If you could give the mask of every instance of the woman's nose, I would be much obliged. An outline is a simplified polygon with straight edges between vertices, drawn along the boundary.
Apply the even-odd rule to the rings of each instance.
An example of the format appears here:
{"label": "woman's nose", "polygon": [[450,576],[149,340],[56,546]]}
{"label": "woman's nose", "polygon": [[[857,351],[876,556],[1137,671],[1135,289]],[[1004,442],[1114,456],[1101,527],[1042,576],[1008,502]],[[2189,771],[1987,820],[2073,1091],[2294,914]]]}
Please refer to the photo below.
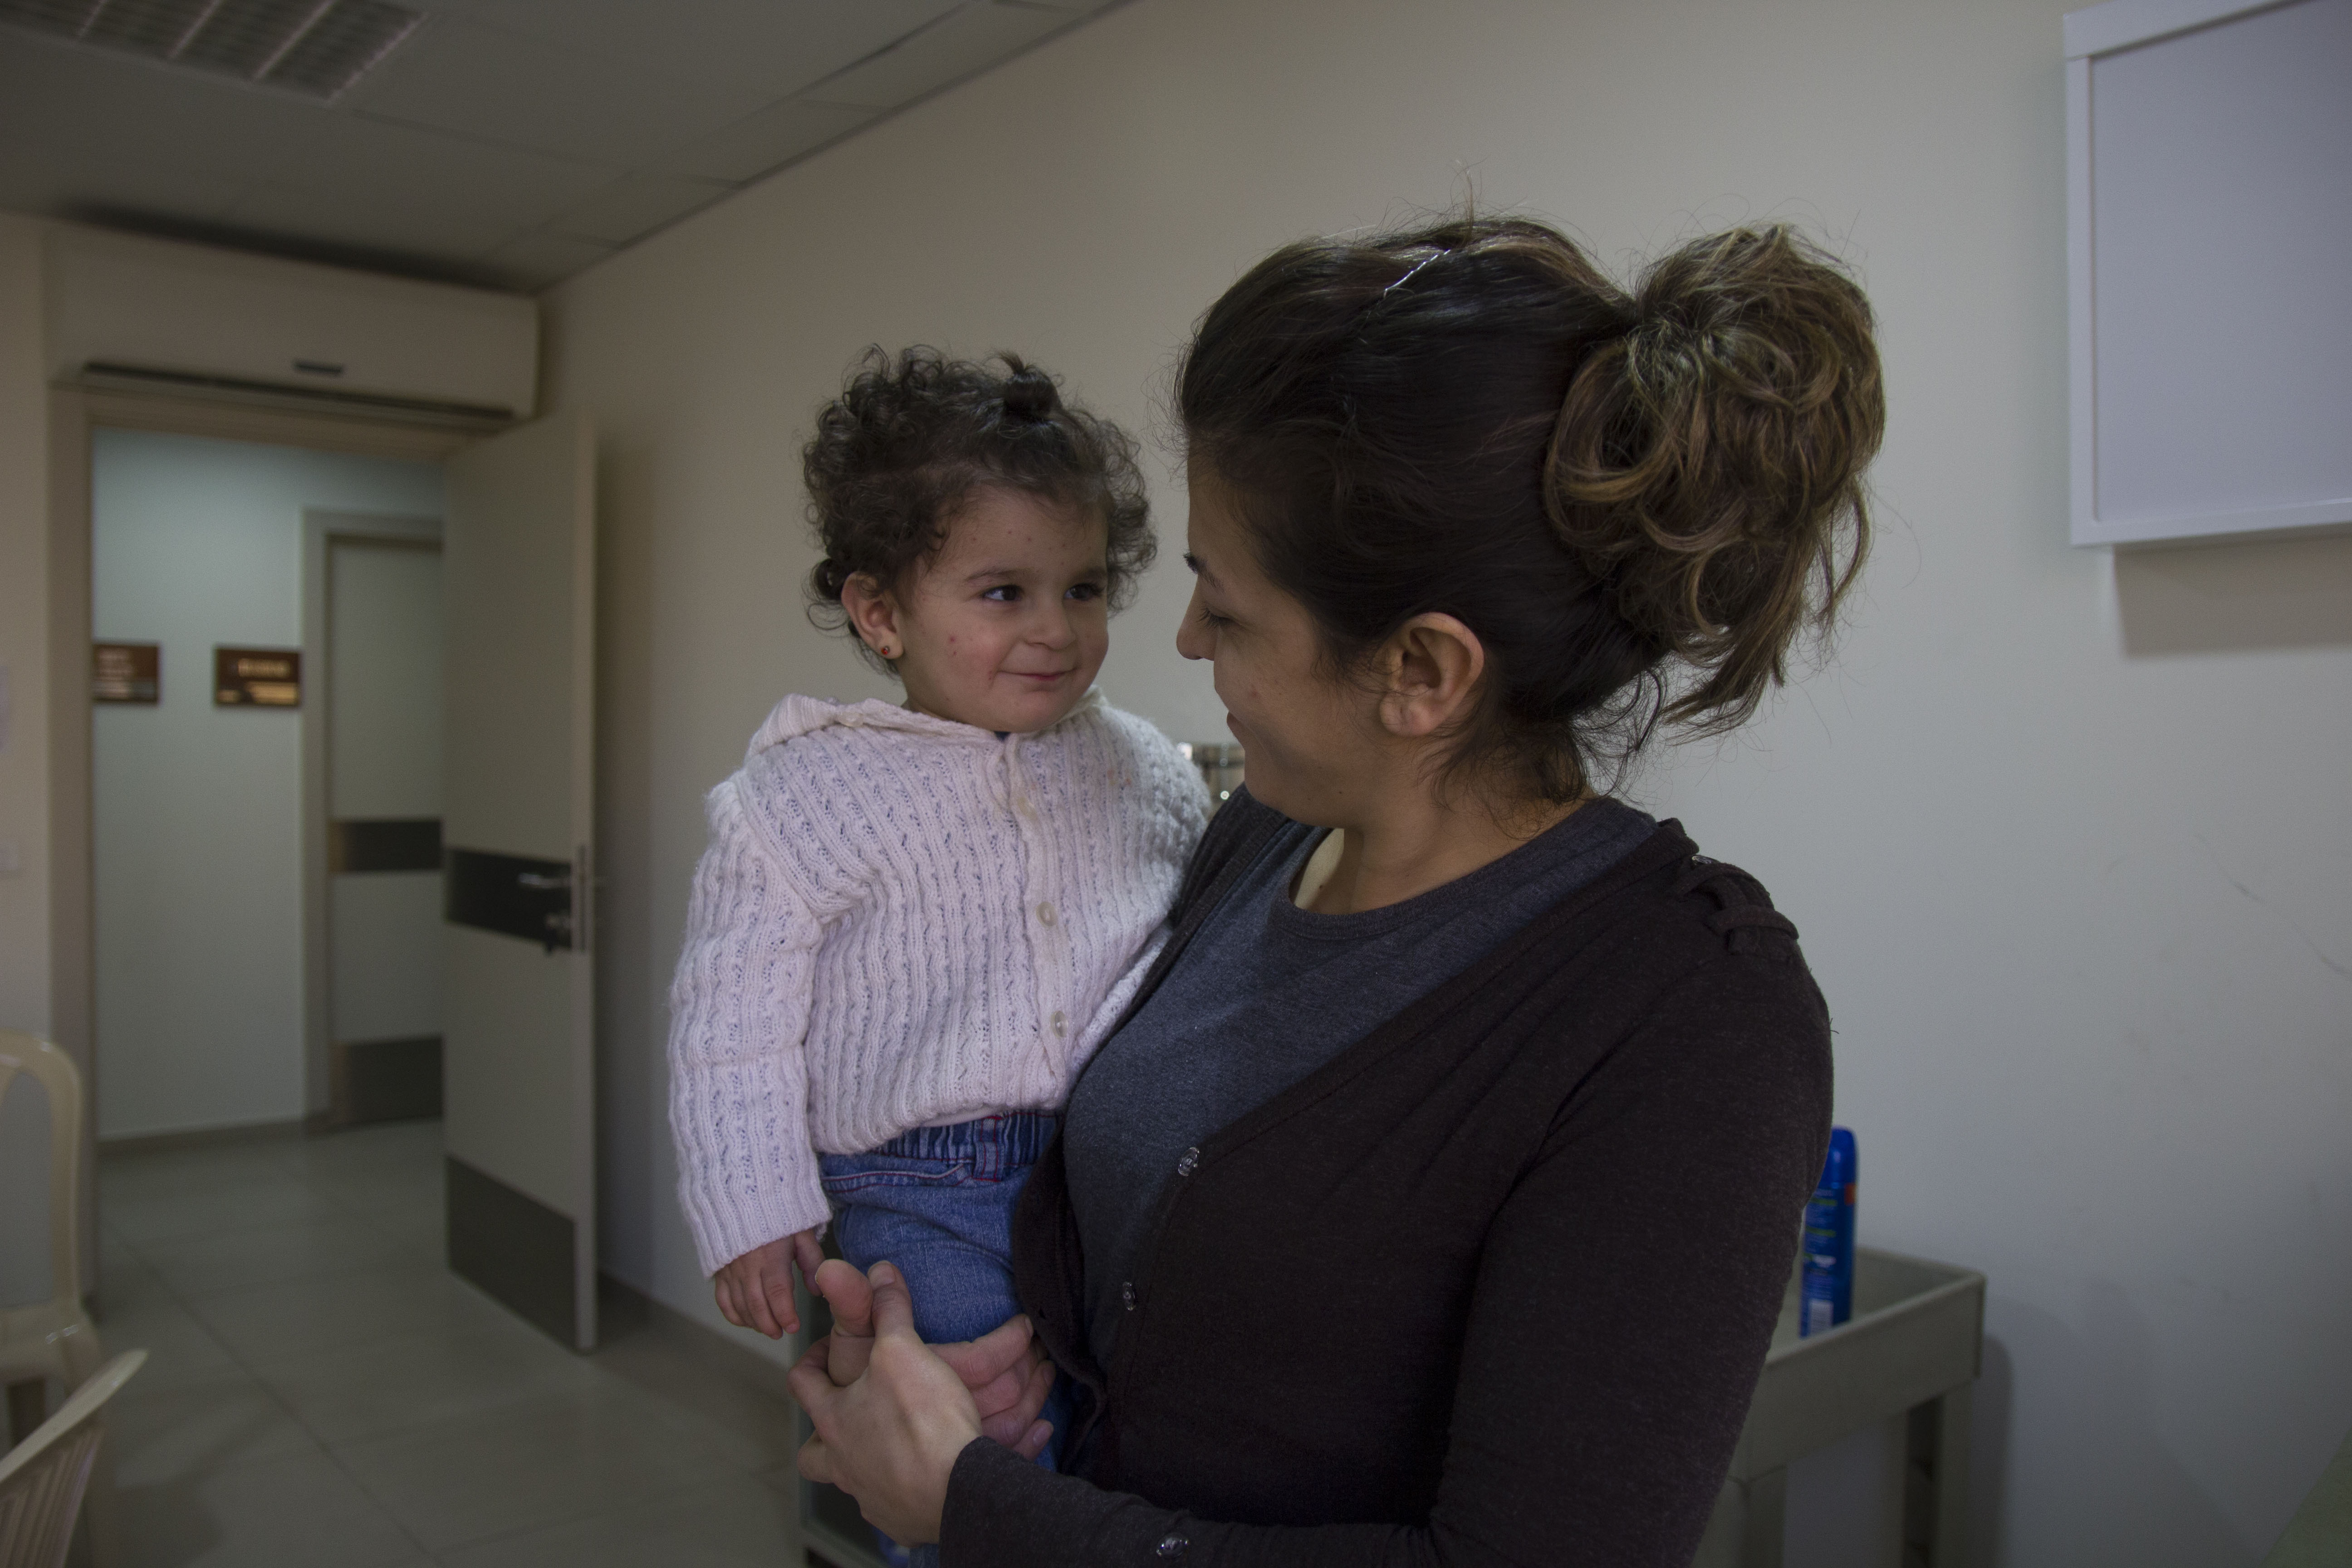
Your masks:
{"label": "woman's nose", "polygon": [[1177,650],[1183,658],[1197,660],[1210,658],[1212,648],[1207,627],[1202,615],[1199,591],[1196,585],[1177,631],[1175,641]]}

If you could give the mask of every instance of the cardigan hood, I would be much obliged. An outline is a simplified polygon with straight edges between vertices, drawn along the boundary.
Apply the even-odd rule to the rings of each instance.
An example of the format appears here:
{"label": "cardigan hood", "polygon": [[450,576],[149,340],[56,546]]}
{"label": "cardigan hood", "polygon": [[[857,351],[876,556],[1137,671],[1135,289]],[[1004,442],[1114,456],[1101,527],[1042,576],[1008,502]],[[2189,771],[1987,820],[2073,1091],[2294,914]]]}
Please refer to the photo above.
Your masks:
{"label": "cardigan hood", "polygon": [[[829,727],[866,728],[924,736],[944,742],[992,746],[1003,743],[994,732],[970,724],[929,715],[877,698],[850,704],[794,693],[778,702],[751,738],[745,755],[747,764],[763,752]],[[1034,734],[1046,734],[1106,706],[1099,687],[1090,688],[1066,716]],[[1027,733],[1008,737],[1015,742],[1029,738]]]}

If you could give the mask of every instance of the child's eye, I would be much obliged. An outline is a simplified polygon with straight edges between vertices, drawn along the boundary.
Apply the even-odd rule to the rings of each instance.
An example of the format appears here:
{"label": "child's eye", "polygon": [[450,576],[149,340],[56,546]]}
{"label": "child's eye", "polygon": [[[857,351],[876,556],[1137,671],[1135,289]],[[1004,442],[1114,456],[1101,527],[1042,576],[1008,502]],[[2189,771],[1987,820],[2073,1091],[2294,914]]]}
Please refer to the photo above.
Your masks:
{"label": "child's eye", "polygon": [[1000,603],[1017,603],[1022,595],[1022,590],[1018,584],[1005,584],[996,585],[983,591],[982,597],[986,600]]}
{"label": "child's eye", "polygon": [[1071,587],[1066,596],[1072,599],[1081,601],[1089,601],[1100,598],[1104,593],[1100,584],[1089,583],[1081,583]]}

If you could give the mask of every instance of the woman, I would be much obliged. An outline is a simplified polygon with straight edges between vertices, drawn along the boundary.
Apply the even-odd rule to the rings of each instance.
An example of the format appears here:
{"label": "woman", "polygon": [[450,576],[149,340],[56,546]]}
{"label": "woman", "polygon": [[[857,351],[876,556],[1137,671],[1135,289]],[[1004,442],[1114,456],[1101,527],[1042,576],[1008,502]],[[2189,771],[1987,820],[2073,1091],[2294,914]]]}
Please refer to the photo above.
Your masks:
{"label": "woman", "polygon": [[[980,1436],[1022,1436],[1041,1381],[964,1346],[956,1373],[912,1337],[896,1275],[876,1270],[873,1342],[839,1338],[794,1373],[817,1430],[803,1470],[842,1485],[894,1536],[940,1542],[946,1563],[1686,1563],[1704,1529],[1760,1368],[1828,1132],[1829,1020],[1786,921],[1755,882],[1601,790],[1662,724],[1719,731],[1749,715],[1807,628],[1826,629],[1867,542],[1862,476],[1884,417],[1868,305],[1850,280],[1786,230],[1737,231],[1685,247],[1622,294],[1556,230],[1528,221],[1465,219],[1370,239],[1305,241],[1270,256],[1210,309],[1180,374],[1196,588],[1179,650],[1208,660],[1249,759],[1250,788],[1214,820],[1180,893],[1171,940],[1121,1028],[1088,1066],[1015,1221],[1016,1281],[1039,1338],[1083,1393],[1059,1476]],[[845,1324],[861,1327],[866,1282],[835,1264],[824,1282]]]}

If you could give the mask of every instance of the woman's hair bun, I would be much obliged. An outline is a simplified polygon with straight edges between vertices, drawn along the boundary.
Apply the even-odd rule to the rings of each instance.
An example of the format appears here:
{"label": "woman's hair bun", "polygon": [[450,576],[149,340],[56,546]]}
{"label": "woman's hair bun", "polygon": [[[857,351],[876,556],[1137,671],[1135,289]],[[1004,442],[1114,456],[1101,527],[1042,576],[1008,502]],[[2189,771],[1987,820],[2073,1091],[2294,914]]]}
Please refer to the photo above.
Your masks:
{"label": "woman's hair bun", "polygon": [[1781,678],[1790,644],[1808,626],[1825,631],[1868,549],[1868,518],[1863,472],[1879,447],[1885,416],[1870,307],[1859,287],[1833,262],[1790,227],[1736,228],[1685,246],[1651,266],[1634,289],[1626,331],[1586,357],[1570,384],[1549,458],[1549,503],[1559,537],[1607,588],[1616,612],[1659,652],[1675,654],[1699,676],[1666,706],[1663,717],[1713,731],[1738,723]]}
{"label": "woman's hair bun", "polygon": [[1050,420],[1059,409],[1060,402],[1055,380],[1047,372],[1030,366],[1013,355],[1001,355],[1011,371],[1005,381],[1002,399],[1007,416],[1032,422]]}

